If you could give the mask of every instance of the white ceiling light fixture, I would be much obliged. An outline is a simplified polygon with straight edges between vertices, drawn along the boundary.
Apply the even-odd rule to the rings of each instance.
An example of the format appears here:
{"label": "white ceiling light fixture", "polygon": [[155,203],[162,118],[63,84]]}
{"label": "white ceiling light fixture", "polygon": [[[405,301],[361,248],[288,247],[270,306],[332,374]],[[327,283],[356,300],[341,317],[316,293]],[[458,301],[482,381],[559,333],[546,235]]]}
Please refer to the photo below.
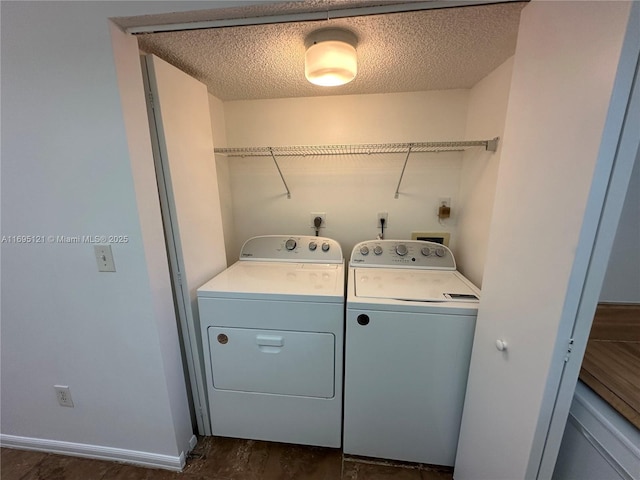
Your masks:
{"label": "white ceiling light fixture", "polygon": [[348,83],[354,79],[357,73],[357,56],[356,52],[357,38],[352,32],[343,29],[329,28],[312,32],[307,38],[305,42],[306,51],[305,56],[305,76],[309,82],[322,86],[336,86]]}

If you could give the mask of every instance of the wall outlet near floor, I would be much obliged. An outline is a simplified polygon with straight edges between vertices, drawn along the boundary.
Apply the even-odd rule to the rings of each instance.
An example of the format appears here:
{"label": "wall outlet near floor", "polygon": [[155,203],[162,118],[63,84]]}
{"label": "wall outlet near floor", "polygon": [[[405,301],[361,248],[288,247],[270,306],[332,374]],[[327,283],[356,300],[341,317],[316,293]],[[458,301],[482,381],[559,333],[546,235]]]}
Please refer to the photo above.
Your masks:
{"label": "wall outlet near floor", "polygon": [[320,217],[321,218],[321,222],[319,228],[325,228],[326,226],[326,213],[322,212],[311,212],[310,215],[310,227],[314,229],[316,228],[315,225],[315,221],[316,217]]}
{"label": "wall outlet near floor", "polygon": [[70,407],[74,407],[73,401],[71,395],[70,389],[68,386],[60,385],[54,385],[54,388],[58,402],[61,406]]}

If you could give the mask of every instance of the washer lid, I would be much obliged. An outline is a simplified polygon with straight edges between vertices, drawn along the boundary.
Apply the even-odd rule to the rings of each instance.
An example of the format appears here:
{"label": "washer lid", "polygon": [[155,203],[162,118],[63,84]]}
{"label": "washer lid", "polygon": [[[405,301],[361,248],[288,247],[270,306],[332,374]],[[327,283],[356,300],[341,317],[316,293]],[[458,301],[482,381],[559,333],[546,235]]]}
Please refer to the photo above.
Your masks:
{"label": "washer lid", "polygon": [[303,264],[253,261],[249,262],[239,261],[209,281],[198,289],[198,297],[211,297],[265,299],[276,300],[280,299],[304,301],[344,301],[344,264]]}
{"label": "washer lid", "polygon": [[361,298],[371,298],[431,302],[449,302],[453,301],[468,302],[479,302],[479,291],[461,275],[455,271],[421,270],[376,268],[355,268],[354,272],[355,284],[355,296]]}

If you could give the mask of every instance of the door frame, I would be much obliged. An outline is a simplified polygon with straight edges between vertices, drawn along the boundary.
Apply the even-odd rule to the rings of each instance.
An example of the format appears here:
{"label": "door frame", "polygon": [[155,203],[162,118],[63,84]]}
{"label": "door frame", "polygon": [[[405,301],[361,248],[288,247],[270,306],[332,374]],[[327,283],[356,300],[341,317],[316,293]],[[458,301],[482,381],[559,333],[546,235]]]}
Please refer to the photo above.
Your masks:
{"label": "door frame", "polygon": [[[628,110],[632,85],[632,64],[637,66],[640,49],[640,31],[632,25],[640,23],[640,3],[632,2],[630,17],[606,124],[581,233],[578,247],[554,350],[552,365],[549,374],[526,473],[526,478],[550,478],[558,452],[586,343],[597,301],[605,273],[608,256],[614,237],[628,183],[629,173],[624,179],[624,171],[630,172],[634,158],[621,158],[617,155],[621,150],[620,136],[624,116],[619,109]],[[567,355],[568,338],[574,338],[573,350],[566,365],[563,358]],[[638,84],[635,88],[637,98]],[[626,98],[624,92],[626,86]]]}

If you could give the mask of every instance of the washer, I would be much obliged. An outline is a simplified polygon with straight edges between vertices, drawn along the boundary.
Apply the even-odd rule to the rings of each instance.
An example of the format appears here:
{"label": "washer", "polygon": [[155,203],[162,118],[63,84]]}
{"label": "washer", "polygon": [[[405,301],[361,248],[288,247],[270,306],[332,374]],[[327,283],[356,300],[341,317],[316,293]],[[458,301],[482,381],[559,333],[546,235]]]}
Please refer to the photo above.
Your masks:
{"label": "washer", "polygon": [[480,291],[456,270],[455,258],[447,247],[433,242],[380,240],[359,243],[353,248],[349,271],[346,318],[344,433],[344,452],[349,454],[449,466],[454,465],[465,393]]}
{"label": "washer", "polygon": [[276,236],[251,237],[241,249],[240,260],[198,289],[198,299],[212,431],[214,435],[300,444],[336,447],[341,446],[345,283],[344,261],[340,245],[332,239],[312,236]]}

